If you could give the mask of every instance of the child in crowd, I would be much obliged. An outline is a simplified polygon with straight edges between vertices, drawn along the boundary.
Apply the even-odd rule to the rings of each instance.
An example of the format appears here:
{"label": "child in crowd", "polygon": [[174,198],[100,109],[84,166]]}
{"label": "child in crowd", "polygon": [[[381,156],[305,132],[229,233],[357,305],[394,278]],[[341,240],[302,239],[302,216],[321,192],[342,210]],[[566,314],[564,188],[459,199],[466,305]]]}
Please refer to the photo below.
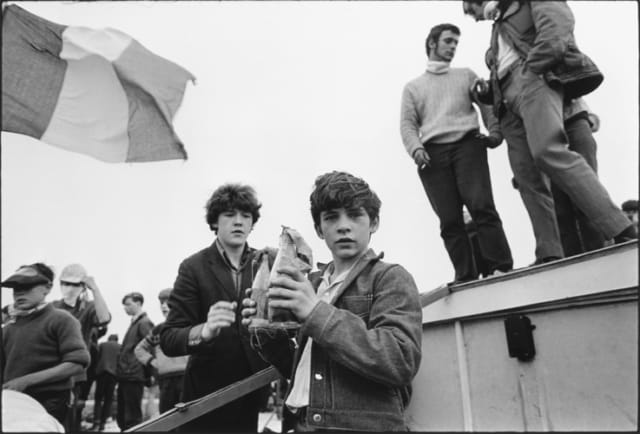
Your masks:
{"label": "child in crowd", "polygon": [[41,403],[44,408],[63,425],[71,398],[72,377],[82,373],[89,363],[90,356],[82,337],[79,322],[68,312],[56,308],[44,301],[51,289],[54,276],[53,272],[46,264],[36,263],[30,265],[22,266],[11,276],[0,284],[13,290],[14,304],[9,307],[10,321],[2,328],[3,351],[2,368],[3,388],[26,393]]}
{"label": "child in crowd", "polygon": [[[261,331],[252,336],[252,344],[264,359],[272,363],[284,375],[291,379],[285,401],[286,415],[282,430],[308,431],[317,429],[371,431],[407,430],[404,413],[411,395],[410,383],[418,370],[421,358],[421,310],[418,291],[411,275],[400,265],[386,263],[368,247],[371,235],[378,229],[380,200],[365,181],[345,172],[331,172],[317,178],[310,198],[312,218],[317,235],[324,240],[334,260],[307,278],[297,269],[285,266],[279,269],[285,276],[274,279],[269,290],[270,306],[291,310],[302,325],[293,340],[285,331]],[[243,302],[243,325],[249,325],[255,312],[255,303],[248,297]]]}
{"label": "child in crowd", "polygon": [[[160,339],[159,332],[164,323],[155,326],[144,339],[140,341],[134,350],[134,353],[139,362],[148,367],[153,368],[154,372],[157,376],[160,394],[159,399],[159,412],[163,413],[173,408],[176,404],[182,400],[182,389],[184,377],[184,373],[189,357],[188,355],[173,357],[166,356],[160,347]],[[162,315],[166,318],[169,312],[169,307],[168,302],[172,289],[168,288],[160,291],[158,296],[160,303]]]}

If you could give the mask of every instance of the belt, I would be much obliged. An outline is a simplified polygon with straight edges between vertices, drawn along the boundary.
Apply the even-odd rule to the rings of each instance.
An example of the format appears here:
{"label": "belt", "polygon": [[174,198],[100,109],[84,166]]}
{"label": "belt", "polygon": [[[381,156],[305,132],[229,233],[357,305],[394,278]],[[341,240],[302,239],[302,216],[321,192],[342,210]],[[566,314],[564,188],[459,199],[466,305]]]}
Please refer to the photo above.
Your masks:
{"label": "belt", "polygon": [[506,81],[510,78],[512,71],[519,67],[522,63],[523,62],[519,60],[513,62],[507,67],[506,71],[502,77],[498,79],[499,85],[502,86],[504,85]]}

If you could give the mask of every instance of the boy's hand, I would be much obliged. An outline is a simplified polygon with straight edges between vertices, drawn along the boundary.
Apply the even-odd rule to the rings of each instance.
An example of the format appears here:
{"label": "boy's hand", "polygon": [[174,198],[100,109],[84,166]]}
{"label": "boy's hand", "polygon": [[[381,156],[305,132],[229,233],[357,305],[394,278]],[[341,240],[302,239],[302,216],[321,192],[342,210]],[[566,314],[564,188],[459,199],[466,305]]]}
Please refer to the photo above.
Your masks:
{"label": "boy's hand", "polygon": [[86,276],[82,279],[82,283],[84,283],[85,287],[93,292],[97,287],[97,285],[93,277],[94,276]]}
{"label": "boy's hand", "polygon": [[301,322],[305,321],[315,306],[320,300],[308,279],[296,267],[288,266],[284,266],[276,270],[281,273],[285,276],[278,276],[271,281],[271,286],[268,290],[269,304],[275,308],[282,308],[290,310]]}
{"label": "boy's hand", "polygon": [[256,315],[256,302],[250,298],[251,294],[252,288],[247,288],[245,292],[247,297],[243,299],[242,302],[243,309],[241,311],[242,321],[241,319],[241,324],[245,326],[249,326],[251,322],[252,317]]}
{"label": "boy's hand", "polygon": [[22,392],[30,386],[29,381],[24,376],[15,378],[4,383],[2,387],[4,389],[14,390],[15,391]]}
{"label": "boy's hand", "polygon": [[204,341],[209,341],[220,334],[221,329],[231,326],[235,321],[235,309],[237,305],[236,302],[218,301],[210,307],[206,321],[201,331],[201,336]]}

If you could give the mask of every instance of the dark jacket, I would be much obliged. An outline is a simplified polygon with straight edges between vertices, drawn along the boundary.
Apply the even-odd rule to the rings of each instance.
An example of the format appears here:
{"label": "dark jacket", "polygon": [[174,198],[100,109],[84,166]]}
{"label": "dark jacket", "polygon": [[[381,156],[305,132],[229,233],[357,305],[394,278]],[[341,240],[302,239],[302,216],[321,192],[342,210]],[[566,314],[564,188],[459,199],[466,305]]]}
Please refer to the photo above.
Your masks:
{"label": "dark jacket", "polygon": [[96,366],[96,375],[100,375],[106,372],[114,376],[116,375],[118,357],[121,346],[117,341],[107,341],[106,342],[100,343],[98,347],[98,360]]}
{"label": "dark jacket", "polygon": [[[306,416],[308,425],[315,428],[366,431],[390,431],[408,429],[403,413],[411,397],[411,382],[418,370],[421,358],[422,314],[418,291],[411,275],[401,266],[384,262],[370,249],[347,276],[332,305],[320,301],[299,330],[296,340],[300,343],[296,350],[284,333],[272,339],[265,335],[253,340],[253,344],[282,374],[294,380],[299,359],[308,337],[312,337],[310,401]],[[320,285],[323,270],[309,276],[315,289]],[[292,380],[287,395],[294,384]]]}
{"label": "dark jacket", "polygon": [[116,376],[119,381],[144,382],[148,382],[148,376],[143,365],[138,361],[133,351],[137,345],[153,328],[153,324],[146,313],[142,313],[129,327],[123,339],[118,357]]}
{"label": "dark jacket", "polygon": [[[515,12],[506,14],[494,23],[492,33],[491,46],[486,58],[489,67],[492,71],[492,85],[497,91],[496,58],[498,52],[497,39],[497,32],[517,51],[524,60],[525,67],[539,75],[543,75],[550,86],[563,86],[565,99],[572,99],[588,94],[597,88],[603,80],[603,76],[593,61],[578,49],[574,35],[575,19],[566,1],[520,1]],[[513,1],[501,1],[505,10]]]}
{"label": "dark jacket", "polygon": [[[241,325],[241,312],[245,289],[252,285],[256,265],[253,260],[256,251],[247,247],[243,256],[241,269],[242,281],[240,289],[236,290],[229,270],[214,242],[211,246],[200,251],[181,262],[169,301],[170,311],[160,333],[160,345],[163,352],[170,357],[191,354],[185,373],[183,396],[185,402],[201,397],[249,376],[268,366],[250,346],[248,329]],[[232,430],[257,431],[260,392],[254,392],[200,418],[184,428],[189,431],[207,429]],[[212,341],[193,346],[187,345],[190,328],[205,322],[210,306],[221,300],[237,302],[236,321],[231,327],[225,328]]]}

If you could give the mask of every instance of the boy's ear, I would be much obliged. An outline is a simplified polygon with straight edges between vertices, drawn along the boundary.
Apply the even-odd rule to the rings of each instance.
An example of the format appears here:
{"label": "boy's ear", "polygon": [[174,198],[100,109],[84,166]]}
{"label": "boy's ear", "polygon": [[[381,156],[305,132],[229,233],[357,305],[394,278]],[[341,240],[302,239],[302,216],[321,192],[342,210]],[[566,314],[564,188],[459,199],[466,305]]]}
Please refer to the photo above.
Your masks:
{"label": "boy's ear", "polygon": [[322,232],[321,227],[318,225],[314,225],[314,228],[319,238],[324,240],[324,236]]}
{"label": "boy's ear", "polygon": [[370,233],[372,234],[376,232],[379,226],[379,217],[376,217],[370,224]]}

